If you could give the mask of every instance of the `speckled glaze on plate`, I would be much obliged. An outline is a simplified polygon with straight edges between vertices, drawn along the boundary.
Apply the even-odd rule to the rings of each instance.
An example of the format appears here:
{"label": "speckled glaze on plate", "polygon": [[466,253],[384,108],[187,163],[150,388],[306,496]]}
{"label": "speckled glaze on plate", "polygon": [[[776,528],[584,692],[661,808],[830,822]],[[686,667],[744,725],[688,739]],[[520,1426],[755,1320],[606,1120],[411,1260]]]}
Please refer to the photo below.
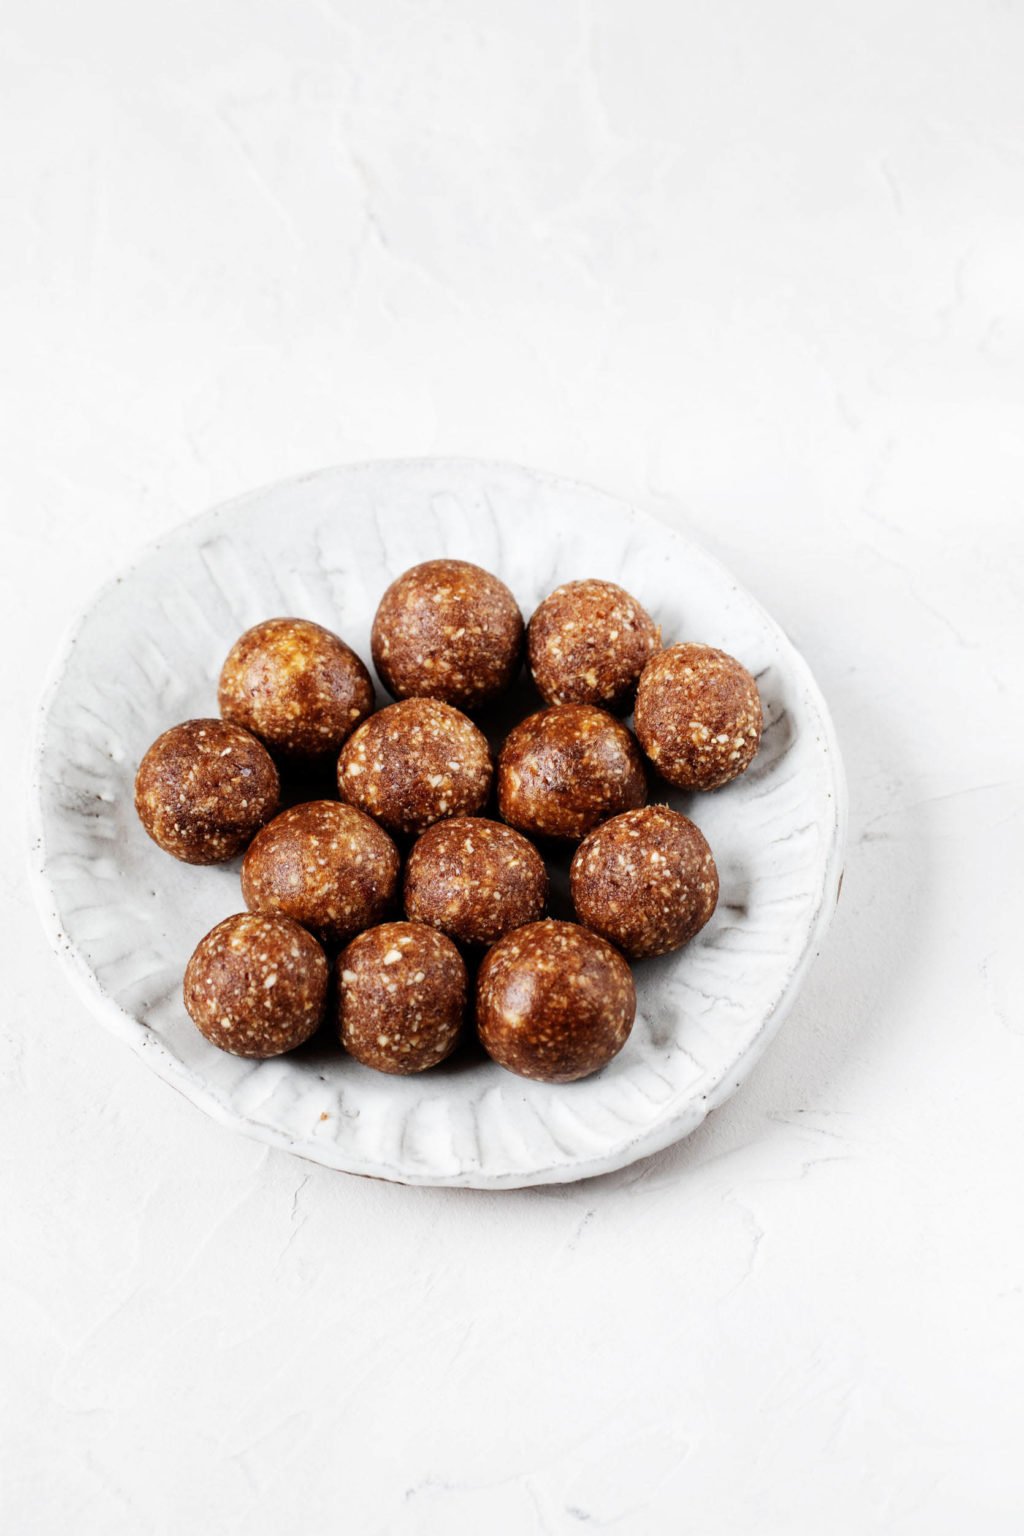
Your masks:
{"label": "speckled glaze on plate", "polygon": [[[765,611],[697,544],[601,492],[513,466],[428,459],[340,467],[256,492],[187,523],[155,545],[90,603],[65,645],[40,708],[32,770],[32,865],[41,913],[55,947],[96,1016],[200,1107],[228,1126],[333,1168],[410,1183],[497,1188],[573,1180],[621,1167],[688,1134],[740,1084],[777,1030],[822,940],[837,899],[845,830],[845,789],[839,753],[826,705],[804,661]],[[526,616],[558,583],[579,576],[608,577],[635,593],[662,626],[664,640],[696,638],[735,653],[756,674],[767,714],[762,748],[748,774],[709,796],[663,795],[697,821],[714,849],[723,887],[716,916],[683,952],[637,965],[638,1018],[627,1047],[599,1075],[565,1087],[527,1082],[468,1052],[422,1076],[403,1079],[374,1074],[320,1039],[290,1056],[259,1063],[224,1055],[204,1040],[183,1011],[183,969],[198,939],[221,918],[242,908],[237,863],[210,869],[179,865],[148,840],[135,819],[131,781],[148,743],[173,722],[215,712],[218,668],[241,630],[275,614],[308,617],[336,630],[368,661],[370,621],[385,586],[410,564],[441,555],[475,560],[510,584]]]}

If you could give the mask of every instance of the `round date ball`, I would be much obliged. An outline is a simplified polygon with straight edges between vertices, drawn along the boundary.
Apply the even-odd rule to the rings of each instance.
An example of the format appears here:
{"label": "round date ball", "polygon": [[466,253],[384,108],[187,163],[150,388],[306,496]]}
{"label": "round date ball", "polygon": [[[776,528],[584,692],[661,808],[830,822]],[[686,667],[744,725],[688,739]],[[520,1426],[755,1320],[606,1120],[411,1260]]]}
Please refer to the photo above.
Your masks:
{"label": "round date ball", "polygon": [[466,1008],[468,983],[465,965],[455,945],[441,933],[420,923],[395,921],[367,930],[351,942],[337,961],[339,1022],[342,1044],[360,1062],[385,1073],[405,1075],[427,1070],[449,1056],[458,1039]]}
{"label": "round date ball", "polygon": [[578,703],[600,705],[617,711],[627,707],[645,663],[660,647],[660,629],[641,605],[621,587],[609,581],[590,579],[565,583],[549,595],[532,615],[527,632],[528,664],[537,689],[547,704]]}
{"label": "round date ball", "polygon": [[148,835],[164,850],[184,862],[203,866],[231,859],[247,847],[255,833],[275,814],[279,799],[278,773],[266,749],[248,731],[219,719],[197,719],[177,725],[163,733],[145,753],[135,778],[135,808]]}
{"label": "round date ball", "polygon": [[278,915],[243,913],[226,918],[201,940],[185,969],[184,1004],[196,1027],[211,1043],[235,1055],[263,1059],[295,1049],[313,1035],[324,1016],[329,976],[328,962],[317,941],[291,919]]}
{"label": "round date ball", "polygon": [[316,801],[297,805],[281,813],[253,840],[242,864],[242,895],[250,910],[283,913],[312,931],[325,943],[341,943],[387,916],[396,895],[400,865],[399,854],[389,835],[369,817],[350,806],[331,801]]}
{"label": "round date ball", "polygon": [[641,754],[628,728],[605,711],[590,705],[565,704],[537,712],[516,726],[505,741],[498,764],[498,804],[503,819],[524,833],[561,839],[578,839],[604,818],[643,804],[648,794]]}
{"label": "round date ball", "polygon": [[598,1071],[619,1052],[630,1034],[637,1002],[631,972],[624,958],[600,936],[572,923],[549,920],[514,930],[488,952],[478,974],[476,1015],[480,1039],[489,1056],[509,1071],[540,1081],[569,1082]]}
{"label": "round date ball", "polygon": [[676,644],[650,659],[641,675],[635,706],[635,731],[644,751],[667,782],[686,789],[711,790],[732,781],[750,765],[759,745],[764,720],[755,679],[735,658],[720,650],[698,643]]}
{"label": "round date ball", "polygon": [[591,832],[578,847],[570,869],[571,894],[580,921],[635,959],[667,953],[687,943],[709,920],[717,904],[719,885],[716,864],[702,832],[686,817],[664,805],[652,805],[616,816]]}
{"label": "round date ball", "polygon": [[267,619],[244,633],[232,647],[220,675],[218,700],[222,716],[248,729],[282,757],[306,761],[337,752],[356,725],[371,713],[375,703],[373,683],[363,661],[336,635],[312,621],[290,618]]}
{"label": "round date ball", "polygon": [[540,919],[546,907],[549,879],[541,856],[528,840],[510,827],[487,819],[459,817],[440,822],[423,833],[412,850],[406,868],[404,887],[405,912],[409,918],[436,928],[467,945],[491,945],[512,929]]}
{"label": "round date ball", "polygon": [[485,737],[463,713],[443,702],[425,698],[404,700],[382,709],[359,727],[343,748],[338,762],[338,785],[340,798],[378,820],[391,831],[416,834],[443,818],[480,811],[488,799],[493,775],[490,751]]}
{"label": "round date ball", "polygon": [[507,689],[517,673],[522,655],[523,619],[515,599],[505,583],[474,564],[443,558],[415,566],[398,578],[386,591],[377,610],[370,639],[374,664],[387,689],[396,697],[428,696],[466,709],[481,706]]}

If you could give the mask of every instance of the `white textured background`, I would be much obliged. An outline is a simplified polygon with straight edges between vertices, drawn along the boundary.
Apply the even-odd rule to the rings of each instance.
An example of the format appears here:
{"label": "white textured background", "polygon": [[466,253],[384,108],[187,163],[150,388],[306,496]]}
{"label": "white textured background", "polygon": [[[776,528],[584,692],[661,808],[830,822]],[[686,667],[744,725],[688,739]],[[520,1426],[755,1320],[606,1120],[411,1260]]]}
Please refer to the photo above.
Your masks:
{"label": "white textured background", "polygon": [[[4,0],[0,8],[0,411],[3,445],[0,635],[4,701],[0,1160],[4,1182],[0,1283],[1,1521],[11,1533],[395,1533],[400,1536],[554,1533],[1015,1533],[1022,1529],[1024,1050],[1020,924],[1024,470],[1024,11],[1019,2],[695,3],[691,0],[174,0]],[[20,800],[25,727],[58,633],[94,586],[147,539],[218,498],[334,460],[440,452],[507,457],[594,481],[688,528],[730,563],[803,648],[832,703],[851,775],[853,830],[843,899],[829,945],[783,1034],[746,1088],[688,1143],[630,1171],[581,1186],[497,1196],[404,1189],[348,1179],[264,1150],[212,1126],[88,1019],[47,952],[26,894]]]}

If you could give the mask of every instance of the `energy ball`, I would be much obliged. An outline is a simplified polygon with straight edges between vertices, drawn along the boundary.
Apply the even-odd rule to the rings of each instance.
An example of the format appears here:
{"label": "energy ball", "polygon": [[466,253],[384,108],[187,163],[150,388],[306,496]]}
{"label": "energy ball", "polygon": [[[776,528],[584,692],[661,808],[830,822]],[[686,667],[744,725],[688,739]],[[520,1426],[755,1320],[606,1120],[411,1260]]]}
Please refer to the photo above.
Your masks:
{"label": "energy ball", "polygon": [[509,826],[481,818],[458,817],[438,823],[424,832],[413,848],[406,867],[404,887],[405,912],[410,919],[433,926],[466,945],[491,945],[511,930],[542,917],[547,902],[548,880],[543,860],[532,844]]}
{"label": "energy ball", "polygon": [[278,815],[252,842],[243,862],[241,878],[243,898],[251,911],[280,912],[314,932],[324,943],[339,944],[387,916],[396,895],[400,865],[399,853],[388,834],[360,810],[332,801],[315,801],[295,806]]}
{"label": "energy ball", "polygon": [[562,839],[578,839],[604,818],[643,804],[648,796],[642,758],[629,729],[605,711],[590,705],[565,704],[534,713],[513,729],[502,748],[498,768],[498,805],[503,819],[524,833]]}
{"label": "energy ball", "polygon": [[279,782],[276,768],[265,748],[248,731],[219,719],[197,719],[178,724],[165,732],[146,751],[136,775],[134,795],[137,814],[150,837],[164,850],[184,862],[201,866],[229,860],[247,847],[254,834],[273,817],[279,803]]}
{"label": "energy ball", "polygon": [[282,757],[303,760],[336,753],[355,726],[374,710],[375,695],[369,672],[356,653],[336,635],[312,621],[290,618],[268,619],[245,632],[234,644],[221,671],[218,700],[222,716],[248,729]]}
{"label": "energy ball", "polygon": [[404,1075],[427,1070],[449,1055],[458,1040],[467,1002],[468,983],[465,965],[455,945],[441,933],[417,922],[389,922],[362,933],[343,951],[337,962],[339,1025],[342,1044],[360,1062],[385,1073]]}
{"label": "energy ball", "polygon": [[521,1076],[548,1082],[569,1082],[595,1073],[616,1055],[628,1038],[635,1014],[636,998],[631,972],[624,958],[603,938],[575,924],[550,920],[513,930],[487,953],[478,976],[476,1014],[480,1039],[488,1054],[501,1066]]}
{"label": "energy ball", "polygon": [[384,684],[396,698],[431,697],[464,708],[476,708],[508,689],[518,670],[522,655],[523,619],[515,599],[505,583],[478,566],[463,561],[443,559],[417,565],[400,576],[386,591],[376,612],[371,638],[372,660]]}
{"label": "energy ball", "polygon": [[527,633],[528,664],[537,689],[547,704],[579,703],[600,705],[616,711],[627,707],[645,663],[659,649],[661,631],[643,607],[621,587],[609,581],[590,579],[567,582],[556,589],[542,602],[531,618]]}
{"label": "energy ball", "polygon": [[663,954],[686,944],[708,921],[715,909],[719,888],[718,874],[711,850],[699,829],[688,818],[664,805],[652,805],[616,816],[591,832],[578,847],[570,869],[571,894],[580,921],[635,959]]}
{"label": "energy ball", "polygon": [[226,918],[201,940],[185,969],[184,998],[187,1011],[202,1034],[213,1044],[235,1055],[260,1059],[276,1056],[300,1046],[315,1033],[324,1015],[329,976],[328,962],[318,943],[293,920],[279,915],[243,913]]}
{"label": "energy ball", "polygon": [[487,739],[464,714],[444,702],[415,697],[384,708],[359,727],[343,748],[338,762],[338,786],[341,799],[372,816],[393,832],[418,833],[443,818],[478,812],[486,803],[494,774]]}
{"label": "energy ball", "polygon": [[722,651],[703,644],[681,642],[650,659],[641,676],[635,705],[635,729],[643,750],[667,782],[685,789],[711,790],[730,782],[748,767],[759,746],[763,722],[761,704],[754,678],[736,659]]}

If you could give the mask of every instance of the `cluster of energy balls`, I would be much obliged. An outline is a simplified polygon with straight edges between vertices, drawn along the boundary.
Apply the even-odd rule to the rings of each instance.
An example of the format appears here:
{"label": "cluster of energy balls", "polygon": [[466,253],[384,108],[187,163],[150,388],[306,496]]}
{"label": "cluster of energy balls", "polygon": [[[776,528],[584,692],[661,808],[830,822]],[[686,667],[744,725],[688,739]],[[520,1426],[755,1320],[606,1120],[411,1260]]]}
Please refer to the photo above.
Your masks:
{"label": "cluster of energy balls", "polygon": [[[719,881],[711,850],[696,824],[665,804],[648,804],[648,772],[687,790],[715,790],[746,770],[759,746],[763,713],[754,679],[735,658],[701,643],[662,646],[660,628],[634,597],[608,580],[568,581],[543,600],[527,627],[508,586],[475,564],[437,559],[408,570],[386,590],[375,616],[370,647],[378,676],[396,701],[376,711],[374,685],[365,664],[338,636],[308,620],[279,618],[258,624],[235,642],[219,678],[219,718],[190,720],[165,732],[148,750],[138,770],[134,801],[145,829],[161,848],[189,864],[213,864],[242,855],[241,888],[247,911],[227,918],[202,939],[187,965],[183,992],[188,1013],[208,1041],[239,1056],[268,1058],[301,1046],[332,1014],[344,1049],[383,1073],[410,1074],[435,1066],[456,1048],[471,1004],[479,1041],[497,1064],[528,1078],[564,1083],[594,1073],[622,1049],[634,1021],[635,991],[629,962],[678,949],[706,924],[716,905]],[[544,706],[512,728],[495,758],[472,714],[494,703],[520,673],[523,653]],[[577,843],[569,877],[576,922],[546,918],[550,880],[540,848]],[[281,777],[336,763],[337,796],[281,806]],[[633,708],[634,732],[620,717]]]}

